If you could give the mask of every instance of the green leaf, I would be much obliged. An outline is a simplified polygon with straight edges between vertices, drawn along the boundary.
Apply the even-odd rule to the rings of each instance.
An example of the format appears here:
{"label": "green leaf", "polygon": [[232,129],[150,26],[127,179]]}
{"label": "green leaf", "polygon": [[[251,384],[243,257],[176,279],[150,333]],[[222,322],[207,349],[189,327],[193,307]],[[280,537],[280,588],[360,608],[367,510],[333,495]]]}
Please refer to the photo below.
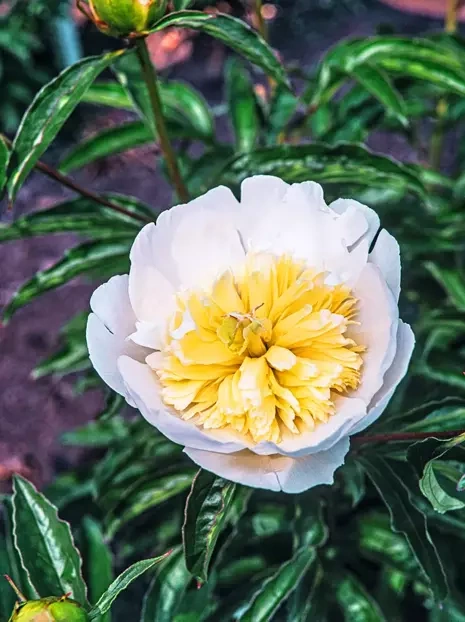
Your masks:
{"label": "green leaf", "polygon": [[300,495],[299,499],[296,503],[296,509],[294,527],[294,550],[304,547],[320,547],[325,543],[329,535],[329,531],[323,517],[323,510],[322,499],[315,497],[315,495],[306,493],[306,495]]}
{"label": "green leaf", "polygon": [[180,28],[187,28],[201,31],[221,41],[262,69],[279,84],[289,87],[289,82],[284,69],[271,48],[259,34],[241,20],[221,13],[211,14],[198,11],[178,11],[170,14],[161,19],[150,32],[155,32],[172,26]]}
{"label": "green leaf", "polygon": [[329,146],[321,143],[298,145],[283,145],[256,150],[249,154],[240,155],[228,163],[217,180],[228,185],[237,185],[250,175],[265,174],[275,175],[290,183],[296,183],[308,180],[329,183],[348,183],[362,186],[400,189],[405,191],[410,190],[427,202],[428,196],[425,187],[417,174],[406,166],[384,156],[374,154],[360,145],[344,143],[340,143],[334,146]]}
{"label": "green leaf", "polygon": [[317,561],[311,564],[309,568],[288,600],[288,622],[302,622],[313,621],[318,622],[326,620],[325,609],[328,603],[327,592],[327,588],[323,582],[324,574],[321,564]]}
{"label": "green leaf", "polygon": [[70,593],[73,598],[82,604],[86,603],[86,588],[81,572],[81,558],[74,544],[69,524],[59,519],[56,508],[26,480],[16,475],[14,479],[13,509],[14,541],[22,562],[32,583],[40,595],[45,594],[59,596]]}
{"label": "green leaf", "polygon": [[450,300],[457,310],[461,311],[465,311],[465,279],[463,273],[459,268],[449,269],[439,265],[433,261],[429,261],[424,264],[426,268],[440,285],[442,286],[448,295]]}
{"label": "green leaf", "polygon": [[107,81],[105,82],[96,82],[89,87],[81,99],[82,102],[128,110],[133,110],[133,103],[126,90],[122,85],[115,81]]}
{"label": "green leaf", "polygon": [[2,506],[3,512],[3,517],[5,529],[5,541],[8,557],[9,568],[10,570],[8,574],[26,597],[26,599],[31,600],[39,598],[39,594],[32,584],[28,574],[24,567],[18,550],[14,543],[13,522],[13,507],[11,496],[3,500]]}
{"label": "green leaf", "polygon": [[280,135],[285,129],[288,123],[296,112],[299,104],[299,99],[286,88],[278,85],[274,90],[270,105],[268,120],[269,129],[265,138],[266,144],[271,146],[278,142]]}
{"label": "green leaf", "polygon": [[127,509],[118,509],[117,516],[110,523],[107,530],[107,537],[112,539],[121,528],[129,522],[148,510],[156,507],[165,501],[183,492],[192,484],[193,474],[192,470],[184,468],[178,472],[171,472],[156,478],[154,475],[149,482],[142,485],[129,495],[126,501]]}
{"label": "green leaf", "polygon": [[446,598],[448,589],[443,567],[436,548],[427,529],[426,518],[411,502],[409,491],[404,482],[396,473],[391,466],[385,459],[378,456],[364,454],[366,455],[358,457],[358,460],[375,486],[388,509],[391,517],[391,528],[396,532],[404,534],[421,568],[428,580],[430,589],[438,603]]}
{"label": "green leaf", "polygon": [[256,97],[253,88],[253,84],[248,73],[245,69],[241,61],[233,57],[229,59],[226,68],[226,88],[228,105],[235,138],[235,147],[238,152],[246,152],[251,151],[254,147],[258,138],[259,132],[259,121]]}
{"label": "green leaf", "polygon": [[409,447],[407,455],[410,462],[420,478],[420,489],[423,494],[430,502],[435,510],[440,513],[465,508],[465,493],[461,491],[459,486],[464,470],[457,467],[457,463],[444,459],[446,455],[453,459],[457,458],[462,466],[465,459],[465,449],[463,445],[464,439],[463,435],[458,435],[449,440],[442,440],[432,437],[416,443]]}
{"label": "green leaf", "polygon": [[38,273],[29,281],[18,290],[4,310],[4,322],[8,321],[16,311],[47,291],[57,288],[77,276],[101,267],[105,265],[111,265],[119,259],[128,259],[129,255],[130,243],[126,240],[98,240],[84,243],[65,252],[61,260],[46,270]]}
{"label": "green leaf", "polygon": [[110,609],[113,603],[118,596],[123,591],[136,579],[144,573],[149,570],[169,556],[171,552],[170,551],[161,556],[137,562],[128,568],[116,578],[93,607],[89,613],[89,617],[91,621],[98,620]]}
{"label": "green leaf", "polygon": [[87,140],[79,144],[62,160],[59,166],[60,172],[66,174],[103,158],[120,153],[132,148],[147,144],[153,141],[153,134],[142,121],[136,121],[118,126],[99,132]]}
{"label": "green leaf", "polygon": [[398,91],[396,90],[387,74],[374,66],[367,64],[362,64],[354,67],[351,73],[352,77],[356,80],[368,91],[383,104],[386,109],[406,128],[409,124],[407,116],[405,103]]}
{"label": "green leaf", "polygon": [[0,197],[1,195],[7,180],[7,169],[10,156],[9,150],[2,137],[0,135]]}
{"label": "green leaf", "polygon": [[66,433],[62,436],[61,440],[64,445],[78,446],[80,447],[105,448],[116,441],[124,439],[128,437],[129,432],[127,424],[122,417],[114,417],[113,419],[100,421],[101,420],[93,421],[82,427]]}
{"label": "green leaf", "polygon": [[292,593],[297,587],[301,579],[313,564],[315,564],[317,559],[315,549],[308,547],[304,547],[297,552],[292,559],[282,565],[272,577],[265,580],[240,618],[241,622],[265,622],[272,619],[273,615]]}
{"label": "green leaf", "polygon": [[8,557],[8,553],[6,540],[1,532],[0,535],[0,611],[4,612],[6,615],[13,610],[16,600],[15,593],[4,577],[4,575],[12,575],[11,566]]}
{"label": "green leaf", "polygon": [[[173,81],[160,81],[159,86],[165,120],[170,133],[199,139],[208,142],[212,142],[214,138],[214,128],[212,115],[204,98],[194,89],[185,83]],[[151,130],[154,137],[157,135],[149,94],[141,72],[140,65],[137,56],[133,53],[128,53],[115,63],[114,68],[115,73],[120,83],[133,103],[133,106],[146,124]]]}
{"label": "green leaf", "polygon": [[20,187],[41,156],[52,142],[89,87],[99,74],[124,52],[118,51],[103,55],[86,58],[66,69],[56,78],[41,89],[26,112],[14,141],[12,157],[12,169],[9,176],[8,189],[10,200],[14,200]]}
{"label": "green leaf", "polygon": [[69,200],[44,210],[36,211],[19,218],[10,225],[0,225],[0,242],[4,242],[36,236],[58,233],[72,232],[91,237],[127,237],[133,240],[142,226],[141,218],[151,222],[156,218],[156,214],[151,208],[134,198],[116,194],[104,194],[103,198],[110,200],[134,214],[134,218],[111,209],[84,197]]}
{"label": "green leaf", "polygon": [[360,581],[353,574],[345,573],[337,583],[336,593],[336,597],[344,614],[344,619],[350,622],[383,622],[385,619],[378,605],[370,595]]}
{"label": "green leaf", "polygon": [[183,541],[186,566],[190,573],[203,582],[207,580],[209,563],[215,547],[217,540],[225,521],[230,505],[233,500],[236,484],[218,477],[209,472],[200,470],[194,478],[190,492],[186,502],[185,515],[185,521],[183,527]]}
{"label": "green leaf", "polygon": [[141,622],[171,622],[176,619],[176,614],[181,604],[185,592],[192,578],[191,575],[186,568],[182,548],[180,548],[171,554],[169,558],[162,562],[158,571],[152,581],[144,598]]}
{"label": "green leaf", "polygon": [[[114,578],[112,555],[105,541],[100,525],[93,518],[86,516],[83,521],[83,548],[85,556],[85,566],[87,583],[89,588],[89,597],[92,603],[97,601],[104,593]],[[100,622],[111,622],[111,614],[108,612],[102,616]]]}
{"label": "green leaf", "polygon": [[175,11],[180,11],[187,8],[192,4],[193,4],[194,0],[173,0],[173,4]]}

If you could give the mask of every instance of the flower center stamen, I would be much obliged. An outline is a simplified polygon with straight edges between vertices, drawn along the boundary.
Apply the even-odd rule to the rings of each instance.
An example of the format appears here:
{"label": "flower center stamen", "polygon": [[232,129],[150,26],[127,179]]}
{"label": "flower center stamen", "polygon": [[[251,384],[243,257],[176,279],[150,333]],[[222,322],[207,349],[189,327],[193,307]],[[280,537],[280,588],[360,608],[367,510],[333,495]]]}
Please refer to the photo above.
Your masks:
{"label": "flower center stamen", "polygon": [[243,269],[234,273],[228,271],[216,280],[209,291],[183,293],[178,296],[178,308],[170,324],[162,356],[149,356],[147,360],[159,377],[164,401],[178,412],[181,417],[207,429],[229,428],[247,436],[253,442],[268,441],[279,442],[286,433],[296,434],[313,429],[319,423],[327,421],[335,411],[334,399],[339,395],[348,393],[359,386],[363,347],[351,338],[351,327],[355,322],[357,301],[345,285],[326,285],[325,276],[286,256],[280,257],[262,253],[247,255]]}

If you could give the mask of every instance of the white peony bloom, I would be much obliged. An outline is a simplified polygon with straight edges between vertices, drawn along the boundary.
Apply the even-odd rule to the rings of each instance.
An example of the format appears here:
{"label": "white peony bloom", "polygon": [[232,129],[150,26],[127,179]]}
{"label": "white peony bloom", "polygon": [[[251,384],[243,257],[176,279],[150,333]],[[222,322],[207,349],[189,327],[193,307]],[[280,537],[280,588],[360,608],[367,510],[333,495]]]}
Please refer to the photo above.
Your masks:
{"label": "white peony bloom", "polygon": [[104,381],[141,411],[145,418],[171,440],[180,444],[196,464],[225,478],[254,487],[297,493],[317,485],[331,483],[349,448],[349,436],[362,431],[379,417],[407,370],[415,341],[411,328],[399,319],[400,264],[399,245],[389,233],[381,229],[372,252],[368,252],[380,225],[375,211],[353,200],[339,199],[327,207],[320,185],[312,182],[290,185],[275,177],[257,176],[243,181],[240,203],[226,187],[219,187],[196,199],[162,213],[155,224],[145,225],[132,246],[130,274],[112,278],[93,293],[86,337],[92,363]]}

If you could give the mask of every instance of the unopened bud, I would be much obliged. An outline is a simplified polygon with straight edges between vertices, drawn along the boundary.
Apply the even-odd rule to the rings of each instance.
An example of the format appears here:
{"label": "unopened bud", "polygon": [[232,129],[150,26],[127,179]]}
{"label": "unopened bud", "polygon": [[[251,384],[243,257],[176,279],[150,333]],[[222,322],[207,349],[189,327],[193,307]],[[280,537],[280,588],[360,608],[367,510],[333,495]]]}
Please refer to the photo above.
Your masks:
{"label": "unopened bud", "polygon": [[88,622],[89,620],[87,613],[79,603],[66,597],[51,597],[38,600],[34,600],[23,602],[18,602],[16,605],[9,622]]}
{"label": "unopened bud", "polygon": [[78,6],[95,24],[100,30],[106,34],[117,37],[132,38],[144,35],[162,16],[166,9],[167,0],[88,0],[86,5],[83,0],[78,0]]}

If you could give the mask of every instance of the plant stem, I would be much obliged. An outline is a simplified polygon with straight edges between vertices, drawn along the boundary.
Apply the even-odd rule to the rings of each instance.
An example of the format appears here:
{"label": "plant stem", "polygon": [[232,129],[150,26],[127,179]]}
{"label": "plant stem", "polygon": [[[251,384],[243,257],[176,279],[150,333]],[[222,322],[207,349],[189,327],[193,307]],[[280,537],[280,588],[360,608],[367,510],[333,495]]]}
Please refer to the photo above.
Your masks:
{"label": "plant stem", "polygon": [[[34,168],[66,187],[80,195],[102,205],[103,206],[144,223],[150,222],[150,220],[145,218],[139,214],[131,212],[113,202],[108,200],[94,192],[81,186],[68,177],[52,167],[40,161],[35,164]],[[11,148],[13,144],[8,138],[0,134],[0,138]]]}
{"label": "plant stem", "polygon": [[[448,108],[447,99],[444,97],[439,100],[436,109],[436,124],[431,137],[430,154],[430,166],[435,170],[440,169],[444,136],[445,122],[444,123]],[[444,27],[445,33],[454,34],[457,28],[458,16],[458,12],[460,4],[460,0],[447,0],[446,13]]]}
{"label": "plant stem", "polygon": [[414,441],[421,440],[433,437],[434,438],[453,438],[465,433],[465,429],[457,430],[430,432],[412,432],[371,435],[356,437],[352,439],[353,444],[377,443],[408,441]]}
{"label": "plant stem", "polygon": [[24,595],[9,576],[9,575],[5,574],[4,577],[6,580],[10,585],[16,594],[20,602],[26,602],[26,598]]}
{"label": "plant stem", "polygon": [[181,175],[177,160],[169,138],[164,118],[158,83],[158,77],[154,66],[150,58],[145,38],[137,38],[135,44],[143,75],[149,94],[155,124],[162,152],[164,156],[170,177],[179,199],[186,203],[189,199],[188,192]]}
{"label": "plant stem", "polygon": [[262,0],[255,0],[254,5],[254,10],[257,23],[257,28],[259,32],[265,41],[268,41],[268,32],[266,24],[263,16],[262,9]]}

